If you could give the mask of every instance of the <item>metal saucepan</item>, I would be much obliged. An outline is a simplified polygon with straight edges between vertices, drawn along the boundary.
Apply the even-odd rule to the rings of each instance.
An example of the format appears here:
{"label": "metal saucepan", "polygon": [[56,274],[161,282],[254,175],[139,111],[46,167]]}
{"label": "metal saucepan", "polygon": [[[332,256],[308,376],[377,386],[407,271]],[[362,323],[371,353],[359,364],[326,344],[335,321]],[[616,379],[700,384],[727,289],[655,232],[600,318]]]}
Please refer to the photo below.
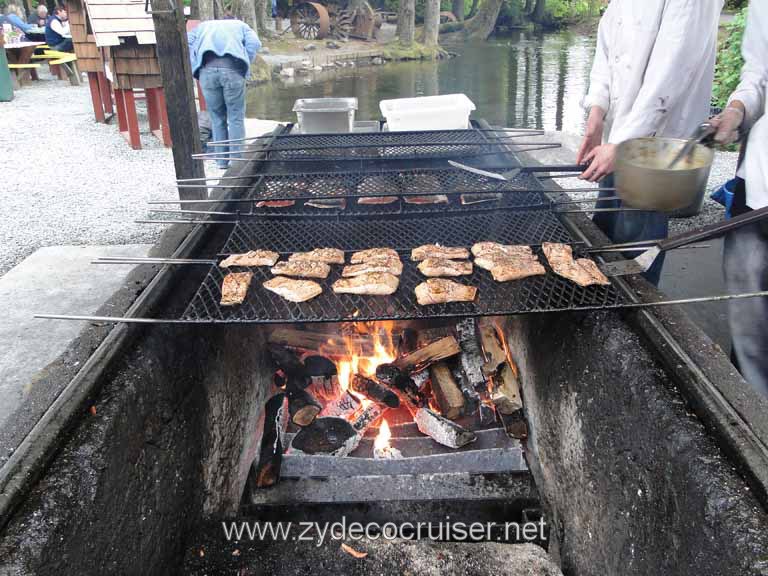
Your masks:
{"label": "metal saucepan", "polygon": [[617,194],[628,207],[664,212],[680,211],[679,216],[692,216],[700,211],[714,157],[714,150],[701,144],[696,144],[691,153],[670,169],[670,164],[689,141],[682,139],[652,138],[640,138],[624,142],[618,146],[615,173],[615,182]]}

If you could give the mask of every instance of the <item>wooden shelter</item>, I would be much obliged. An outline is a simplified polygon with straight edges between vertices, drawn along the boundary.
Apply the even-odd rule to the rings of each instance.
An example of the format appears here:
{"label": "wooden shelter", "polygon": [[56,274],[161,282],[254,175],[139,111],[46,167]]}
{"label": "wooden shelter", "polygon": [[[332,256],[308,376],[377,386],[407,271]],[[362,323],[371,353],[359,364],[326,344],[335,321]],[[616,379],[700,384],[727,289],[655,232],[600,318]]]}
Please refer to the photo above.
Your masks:
{"label": "wooden shelter", "polygon": [[[159,63],[156,51],[156,40],[152,15],[146,12],[144,0],[69,0],[68,6],[75,16],[71,23],[73,40],[79,60],[83,57],[86,61],[84,70],[90,73],[95,67],[91,89],[97,120],[101,117],[97,109],[97,95],[105,106],[102,74],[112,85],[120,130],[133,148],[141,148],[134,90],[142,90],[146,98],[150,130],[169,147],[170,141]],[[109,107],[111,112],[111,97]]]}

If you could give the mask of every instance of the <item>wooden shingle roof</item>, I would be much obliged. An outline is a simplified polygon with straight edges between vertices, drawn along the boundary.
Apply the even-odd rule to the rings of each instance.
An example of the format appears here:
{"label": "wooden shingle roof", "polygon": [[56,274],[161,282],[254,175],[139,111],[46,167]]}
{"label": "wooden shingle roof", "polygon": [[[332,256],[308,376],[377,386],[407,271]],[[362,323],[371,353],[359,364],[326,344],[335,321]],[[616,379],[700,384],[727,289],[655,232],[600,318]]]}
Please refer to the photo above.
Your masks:
{"label": "wooden shingle roof", "polygon": [[145,0],[85,0],[88,14],[97,46],[101,47],[120,45],[120,38],[135,37],[138,44],[156,44],[152,15],[145,12]]}

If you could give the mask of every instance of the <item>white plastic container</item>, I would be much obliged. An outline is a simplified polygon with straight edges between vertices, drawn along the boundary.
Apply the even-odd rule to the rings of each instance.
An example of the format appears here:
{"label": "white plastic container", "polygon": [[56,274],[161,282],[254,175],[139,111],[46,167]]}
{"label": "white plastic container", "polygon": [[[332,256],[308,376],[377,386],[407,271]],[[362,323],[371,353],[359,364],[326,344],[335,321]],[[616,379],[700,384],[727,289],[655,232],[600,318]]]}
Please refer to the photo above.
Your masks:
{"label": "white plastic container", "polygon": [[332,133],[348,133],[353,131],[356,110],[358,106],[357,98],[320,98],[300,99],[296,100],[293,110],[297,115],[300,133],[305,134]]}
{"label": "white plastic container", "polygon": [[386,100],[380,101],[380,109],[387,122],[388,131],[413,131],[459,129],[466,129],[470,127],[469,116],[476,108],[473,102],[464,94],[452,94],[435,96]]}

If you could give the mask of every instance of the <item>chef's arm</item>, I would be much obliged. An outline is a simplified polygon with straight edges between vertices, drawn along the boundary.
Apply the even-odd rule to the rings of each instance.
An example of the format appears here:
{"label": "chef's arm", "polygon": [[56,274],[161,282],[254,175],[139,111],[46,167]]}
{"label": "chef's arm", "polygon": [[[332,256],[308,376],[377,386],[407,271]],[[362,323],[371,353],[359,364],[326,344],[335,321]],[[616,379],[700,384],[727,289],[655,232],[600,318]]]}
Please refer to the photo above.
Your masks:
{"label": "chef's arm", "polygon": [[745,63],[742,69],[741,82],[729,99],[728,107],[740,108],[744,115],[742,129],[748,130],[761,118],[765,110],[766,88],[768,81],[768,7],[765,2],[750,2],[747,24],[744,36],[742,51]]}
{"label": "chef's arm", "polygon": [[612,13],[608,10],[599,23],[596,51],[590,76],[590,85],[588,93],[584,99],[583,103],[583,107],[590,112],[595,108],[599,108],[602,112],[603,118],[608,111],[610,104],[610,73],[608,47],[608,40],[607,36],[611,23]]}
{"label": "chef's arm", "polygon": [[615,126],[608,141],[614,145],[633,138],[652,136],[662,127],[666,116],[690,90],[703,55],[711,48],[710,43],[716,41],[716,31],[722,0],[668,0],[659,31],[646,70],[644,81],[631,110],[621,126]]}

